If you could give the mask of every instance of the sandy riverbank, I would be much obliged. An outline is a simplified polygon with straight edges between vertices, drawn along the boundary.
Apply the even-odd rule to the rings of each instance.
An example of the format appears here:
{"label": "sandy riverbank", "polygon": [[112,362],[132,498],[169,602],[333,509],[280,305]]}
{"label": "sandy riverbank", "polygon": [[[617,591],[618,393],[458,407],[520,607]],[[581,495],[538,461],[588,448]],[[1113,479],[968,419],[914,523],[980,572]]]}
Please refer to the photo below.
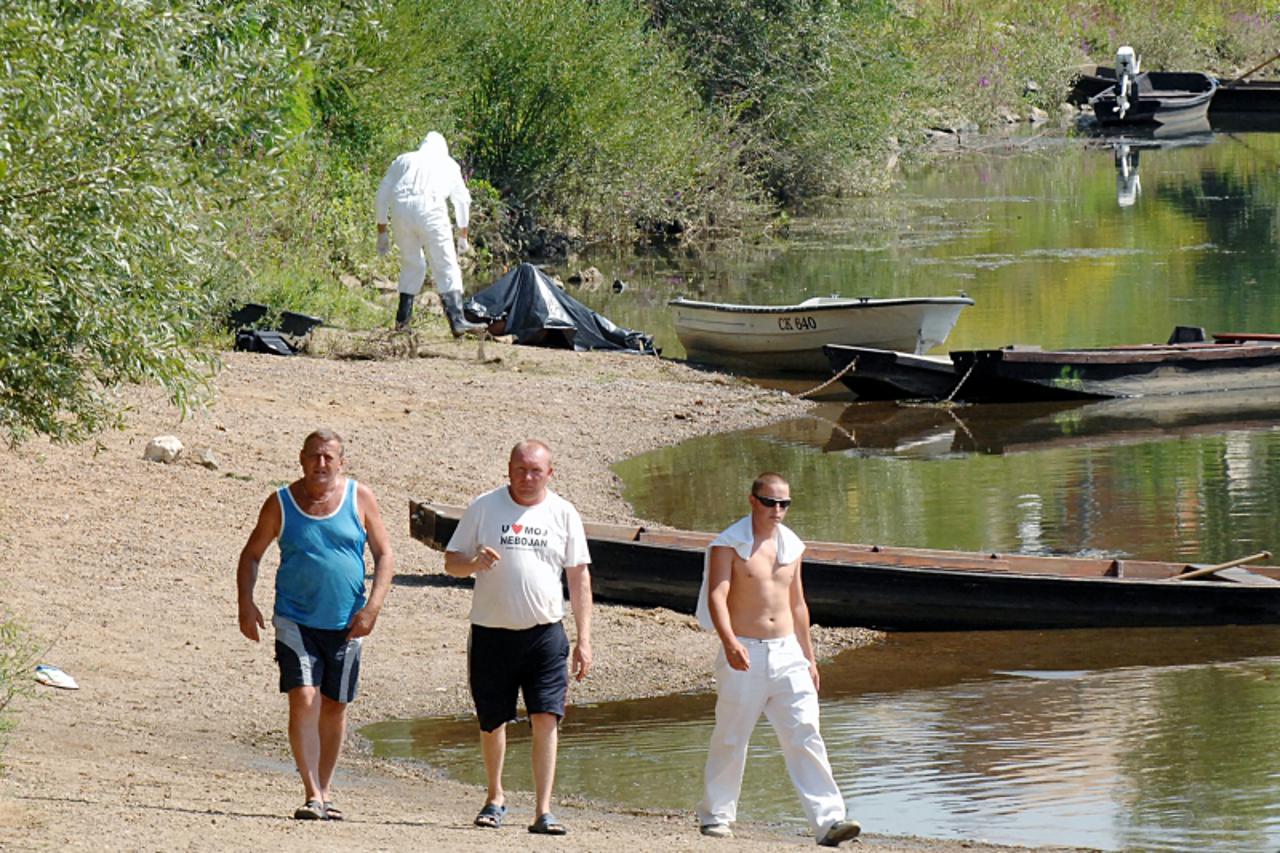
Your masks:
{"label": "sandy riverbank", "polygon": [[[442,559],[407,535],[409,498],[463,502],[504,480],[506,450],[519,438],[537,435],[557,450],[554,488],[578,505],[585,518],[634,522],[608,466],[624,457],[700,434],[755,425],[803,412],[807,405],[789,396],[654,359],[485,345],[492,363],[477,363],[476,345],[436,339],[423,344],[426,357],[376,362],[227,354],[211,407],[183,422],[155,389],[130,389],[128,430],[103,436],[101,446],[57,447],[38,441],[4,453],[10,482],[0,501],[6,524],[0,538],[0,600],[49,648],[42,658],[74,674],[83,688],[73,693],[43,688],[19,703],[0,778],[0,849],[225,850],[231,849],[484,850],[542,847],[569,850],[767,849],[812,843],[748,825],[729,844],[699,838],[691,813],[638,813],[580,801],[556,807],[572,831],[566,839],[533,839],[523,829],[531,798],[516,794],[512,824],[496,834],[469,826],[483,793],[424,767],[373,760],[353,738],[340,771],[340,800],[350,819],[342,823],[306,824],[286,819],[301,798],[284,734],[285,713],[269,645],[252,645],[237,632],[233,564],[265,495],[298,475],[297,453],[303,435],[323,424],[347,437],[349,472],[375,489],[388,522],[400,572],[367,650],[361,697],[351,708],[352,728],[378,720],[467,711],[464,664],[468,591],[441,581]],[[709,688],[714,637],[697,631],[690,618],[668,611],[598,606],[595,643],[596,671],[585,684],[572,687],[571,704]],[[872,825],[860,844],[880,850],[1006,850],[978,844],[879,836]],[[189,452],[172,466],[142,461],[146,441],[165,432],[179,436]],[[861,632],[822,630],[817,636],[827,652],[867,640]],[[216,470],[200,466],[193,456],[206,447],[217,457]],[[259,605],[270,609],[270,575],[259,584]]]}

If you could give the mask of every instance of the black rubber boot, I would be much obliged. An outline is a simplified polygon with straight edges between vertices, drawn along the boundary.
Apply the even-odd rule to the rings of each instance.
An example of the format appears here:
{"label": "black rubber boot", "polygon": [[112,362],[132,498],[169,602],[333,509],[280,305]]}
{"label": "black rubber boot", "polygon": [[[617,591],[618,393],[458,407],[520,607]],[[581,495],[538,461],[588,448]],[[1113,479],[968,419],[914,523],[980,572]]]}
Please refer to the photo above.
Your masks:
{"label": "black rubber boot", "polygon": [[395,326],[396,330],[403,330],[408,328],[412,315],[415,296],[409,294],[399,293],[399,303],[396,315]]}
{"label": "black rubber boot", "polygon": [[473,323],[466,319],[462,307],[461,295],[457,290],[441,294],[441,300],[454,338],[467,334],[477,334],[487,330],[487,326],[483,324]]}

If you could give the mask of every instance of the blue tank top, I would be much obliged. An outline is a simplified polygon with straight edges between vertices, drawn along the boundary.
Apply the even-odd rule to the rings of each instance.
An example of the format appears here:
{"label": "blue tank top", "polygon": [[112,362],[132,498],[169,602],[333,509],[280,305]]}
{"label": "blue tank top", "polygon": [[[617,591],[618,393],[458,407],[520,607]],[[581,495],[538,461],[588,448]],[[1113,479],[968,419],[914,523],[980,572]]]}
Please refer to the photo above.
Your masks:
{"label": "blue tank top", "polygon": [[366,600],[364,585],[364,551],[368,535],[361,524],[356,503],[356,480],[348,479],[341,504],[332,514],[322,517],[308,515],[299,508],[287,486],[279,489],[277,495],[282,510],[282,524],[278,540],[282,559],[276,577],[275,613],[307,627],[328,630],[345,629]]}

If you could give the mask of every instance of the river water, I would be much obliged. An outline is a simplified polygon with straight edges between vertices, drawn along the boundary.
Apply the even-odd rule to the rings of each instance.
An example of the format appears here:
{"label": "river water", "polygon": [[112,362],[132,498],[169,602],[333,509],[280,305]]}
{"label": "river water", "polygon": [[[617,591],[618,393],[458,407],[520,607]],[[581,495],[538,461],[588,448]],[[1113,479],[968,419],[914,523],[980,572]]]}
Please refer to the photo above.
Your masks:
{"label": "river water", "polygon": [[[1280,844],[1279,630],[1229,629],[895,635],[882,647],[846,654],[824,668],[823,731],[851,811],[872,832],[1119,849],[1275,850]],[[873,296],[971,295],[947,347],[975,348],[1027,342],[1050,347],[1165,341],[1174,325],[1201,325],[1208,331],[1280,331],[1280,279],[1277,275],[1280,134],[1219,133],[1123,151],[1078,140],[1024,140],[910,172],[890,197],[854,201],[792,223],[785,241],[722,249],[699,258],[653,254],[585,258],[628,287],[579,296],[618,323],[652,332],[668,357],[682,357],[665,303],[678,293],[720,301],[785,303],[816,295]],[[756,472],[772,468],[789,476],[795,500],[788,522],[807,538],[1030,553],[1082,553],[1213,562],[1280,546],[1280,394],[1063,405],[941,408],[858,403],[829,392],[814,416],[746,432],[702,438],[626,461],[616,467],[637,514],[673,526],[716,531],[744,512],[747,486]],[[563,729],[559,790],[639,806],[691,809],[697,801],[714,697],[704,694],[572,709]],[[385,723],[367,730],[381,753],[418,757],[472,782],[483,780],[474,725],[469,719]],[[800,830],[799,811],[767,726],[759,727],[753,744],[740,817]],[[510,784],[529,788],[526,738],[513,732]]]}

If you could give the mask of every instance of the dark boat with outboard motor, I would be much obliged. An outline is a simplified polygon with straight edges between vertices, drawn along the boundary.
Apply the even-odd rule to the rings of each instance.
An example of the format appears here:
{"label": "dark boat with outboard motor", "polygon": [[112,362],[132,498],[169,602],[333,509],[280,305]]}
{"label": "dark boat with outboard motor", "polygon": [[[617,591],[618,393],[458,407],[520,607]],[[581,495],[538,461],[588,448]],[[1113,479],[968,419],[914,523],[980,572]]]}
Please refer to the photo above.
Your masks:
{"label": "dark boat with outboard motor", "polygon": [[[1207,118],[1214,128],[1235,127],[1249,128],[1256,122],[1271,126],[1280,120],[1280,79],[1249,80],[1251,75],[1280,59],[1280,54],[1276,54],[1229,81],[1217,80],[1217,86],[1208,105]],[[1098,66],[1077,76],[1067,97],[1067,102],[1083,107],[1094,97],[1115,86],[1118,81],[1117,69],[1113,67]],[[1167,72],[1148,72],[1158,74]]]}
{"label": "dark boat with outboard motor", "polygon": [[1088,99],[1099,124],[1104,127],[1125,127],[1200,128],[1206,120],[1210,104],[1219,87],[1216,79],[1199,72],[1139,72],[1139,62],[1131,47],[1121,47],[1117,55],[1116,82]]}

